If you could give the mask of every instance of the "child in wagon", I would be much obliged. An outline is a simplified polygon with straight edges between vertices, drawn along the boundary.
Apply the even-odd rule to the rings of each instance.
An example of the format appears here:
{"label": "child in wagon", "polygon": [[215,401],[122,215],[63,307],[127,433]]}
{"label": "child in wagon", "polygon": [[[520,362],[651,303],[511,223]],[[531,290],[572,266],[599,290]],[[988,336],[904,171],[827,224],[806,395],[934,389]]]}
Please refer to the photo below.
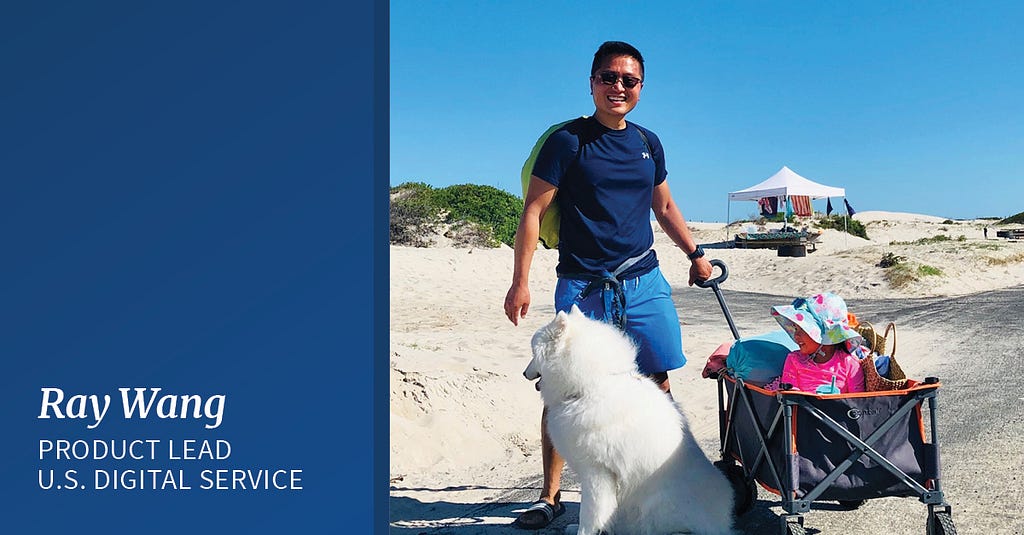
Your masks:
{"label": "child in wagon", "polygon": [[800,391],[823,393],[865,392],[865,377],[858,358],[854,354],[862,338],[849,324],[847,305],[842,298],[832,293],[823,293],[806,298],[799,298],[793,301],[792,305],[772,307],[771,314],[798,345],[799,349],[788,354],[784,364],[782,374],[775,386],[779,383],[788,383]]}

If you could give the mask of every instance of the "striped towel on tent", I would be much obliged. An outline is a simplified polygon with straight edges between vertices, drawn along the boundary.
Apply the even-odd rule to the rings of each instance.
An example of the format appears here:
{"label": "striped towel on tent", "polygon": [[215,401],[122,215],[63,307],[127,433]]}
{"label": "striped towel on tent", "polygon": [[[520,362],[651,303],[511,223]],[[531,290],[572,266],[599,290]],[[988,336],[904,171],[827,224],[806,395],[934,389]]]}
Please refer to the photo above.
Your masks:
{"label": "striped towel on tent", "polygon": [[793,212],[796,216],[807,217],[812,215],[812,210],[810,198],[809,196],[791,196],[790,198],[792,202]]}

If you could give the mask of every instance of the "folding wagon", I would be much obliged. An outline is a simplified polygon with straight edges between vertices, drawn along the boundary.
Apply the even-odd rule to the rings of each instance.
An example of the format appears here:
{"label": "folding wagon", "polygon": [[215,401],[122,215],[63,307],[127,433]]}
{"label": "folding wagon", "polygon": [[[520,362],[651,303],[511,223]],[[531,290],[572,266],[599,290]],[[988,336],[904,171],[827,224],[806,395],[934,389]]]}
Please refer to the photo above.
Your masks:
{"label": "folding wagon", "polygon": [[[804,535],[803,513],[809,512],[814,501],[837,501],[843,508],[854,509],[868,499],[895,496],[915,496],[928,507],[926,530],[927,535],[955,535],[950,506],[944,500],[941,483],[936,394],[942,383],[932,376],[921,382],[908,380],[905,388],[891,391],[822,395],[786,389],[768,390],[737,377],[733,369],[727,367],[712,375],[718,385],[721,460],[715,463],[727,475],[736,489],[737,514],[748,511],[756,497],[755,482],[781,499],[780,532],[784,535]],[[725,264],[718,260],[711,261],[722,270],[720,277],[697,284],[714,290],[738,345],[743,344],[718,286],[729,275]]]}

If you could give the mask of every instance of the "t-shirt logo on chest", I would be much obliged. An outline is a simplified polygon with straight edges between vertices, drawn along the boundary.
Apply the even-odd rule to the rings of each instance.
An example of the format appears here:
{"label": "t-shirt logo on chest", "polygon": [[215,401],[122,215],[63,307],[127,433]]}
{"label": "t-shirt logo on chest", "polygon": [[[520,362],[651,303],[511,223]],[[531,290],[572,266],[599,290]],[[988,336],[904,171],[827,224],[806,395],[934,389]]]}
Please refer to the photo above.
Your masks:
{"label": "t-shirt logo on chest", "polygon": [[650,159],[650,154],[647,152],[642,152],[641,154],[643,159]]}

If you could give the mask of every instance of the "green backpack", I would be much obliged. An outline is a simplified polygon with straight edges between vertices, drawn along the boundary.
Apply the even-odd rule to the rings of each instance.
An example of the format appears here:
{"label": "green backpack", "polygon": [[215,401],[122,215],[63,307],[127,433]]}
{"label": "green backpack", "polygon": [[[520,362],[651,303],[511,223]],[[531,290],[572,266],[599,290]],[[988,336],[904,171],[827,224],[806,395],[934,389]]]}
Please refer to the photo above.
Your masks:
{"label": "green backpack", "polygon": [[[557,249],[559,241],[560,211],[557,201],[557,193],[544,215],[540,224],[539,235],[540,243],[547,249]],[[550,135],[565,125],[578,119],[571,119],[554,125],[547,129],[540,137],[535,144],[521,171],[521,178],[524,203],[526,198],[534,164],[543,145]],[[644,132],[638,128],[637,129],[649,153],[651,152],[650,144]],[[579,119],[585,119],[589,117],[584,115]]]}
{"label": "green backpack", "polygon": [[[558,247],[560,218],[560,212],[557,202],[557,193],[556,197],[549,206],[543,217],[540,225],[539,238],[541,244],[547,249],[554,249]],[[535,144],[521,171],[521,176],[524,204],[528,191],[533,168],[541,148],[551,134],[565,125],[577,119],[572,119],[554,125],[547,129],[540,137]]]}

